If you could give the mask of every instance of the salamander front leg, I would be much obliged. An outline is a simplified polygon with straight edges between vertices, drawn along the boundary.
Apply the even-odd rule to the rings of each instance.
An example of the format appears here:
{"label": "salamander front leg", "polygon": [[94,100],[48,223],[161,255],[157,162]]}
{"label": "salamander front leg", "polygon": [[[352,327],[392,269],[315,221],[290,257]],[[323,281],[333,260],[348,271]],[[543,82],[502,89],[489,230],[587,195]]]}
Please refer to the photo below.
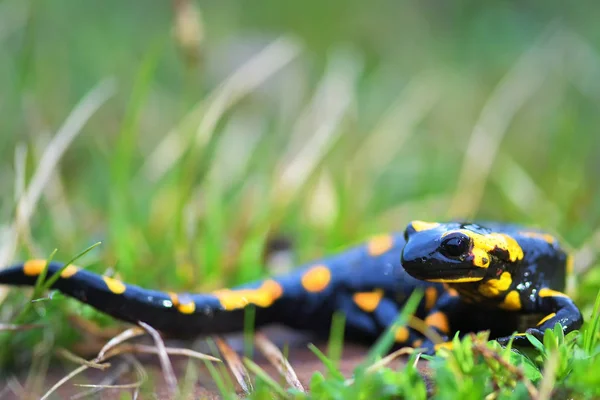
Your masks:
{"label": "salamander front leg", "polygon": [[453,333],[451,322],[455,319],[457,314],[461,313],[464,308],[464,304],[456,293],[452,292],[444,292],[430,311],[424,321],[428,328],[432,330],[441,337],[442,342],[436,344],[430,339],[426,339],[423,343],[421,347],[425,349],[425,353],[432,354],[441,347],[451,347],[451,336]]}
{"label": "salamander front leg", "polygon": [[[580,311],[569,296],[561,292],[547,288],[543,288],[539,290],[536,302],[537,311],[546,314],[538,323],[535,327],[527,329],[526,332],[534,336],[542,341],[545,329],[553,329],[556,323],[561,323],[564,334],[580,328],[583,322],[583,318]],[[526,345],[530,343],[523,332],[515,335],[514,343],[520,345]],[[503,337],[496,340],[501,344],[507,344],[511,337]]]}

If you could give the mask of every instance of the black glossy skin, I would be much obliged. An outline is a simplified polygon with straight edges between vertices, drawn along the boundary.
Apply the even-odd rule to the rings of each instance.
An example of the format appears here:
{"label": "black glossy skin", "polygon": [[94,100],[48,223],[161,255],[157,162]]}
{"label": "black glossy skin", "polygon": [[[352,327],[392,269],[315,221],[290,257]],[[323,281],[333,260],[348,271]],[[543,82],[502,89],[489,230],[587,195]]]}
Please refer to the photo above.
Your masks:
{"label": "black glossy skin", "polygon": [[[567,264],[567,255],[553,238],[513,225],[490,223],[483,227],[479,225],[452,223],[444,224],[425,224],[415,220],[403,233],[383,237],[333,256],[306,265],[288,275],[272,279],[268,282],[282,290],[266,304],[254,300],[253,295],[265,294],[264,281],[247,284],[224,293],[178,294],[176,304],[172,295],[131,285],[121,286],[123,291],[111,289],[102,276],[78,269],[73,275],[59,278],[53,287],[116,318],[133,323],[143,321],[168,335],[189,337],[202,334],[221,333],[243,329],[245,303],[256,303],[256,324],[282,323],[295,328],[323,334],[328,331],[333,313],[340,310],[346,315],[346,335],[352,339],[375,340],[395,319],[414,288],[422,288],[426,293],[415,315],[422,319],[446,341],[457,332],[465,333],[491,329],[491,336],[504,344],[512,333],[526,331],[538,336],[557,322],[561,323],[565,332],[579,328],[582,322],[581,314],[570,298],[559,292],[564,290]],[[33,285],[37,278],[34,270],[26,270],[26,262],[0,271],[0,284],[17,285]],[[410,328],[397,337],[398,345],[412,345],[433,352],[434,344]],[[486,238],[487,247],[499,238],[513,238],[511,251],[497,247],[480,250],[479,239]],[[308,287],[303,283],[315,268],[329,277],[324,284]],[[357,301],[355,295],[364,292],[378,293],[369,305]],[[233,309],[224,302],[233,295],[248,301]],[[48,277],[60,270],[63,264],[50,263]],[[511,280],[503,279],[496,294],[493,280],[507,277]],[[528,344],[523,336],[516,336],[516,343]],[[489,263],[485,268],[474,264],[483,260]],[[192,305],[192,310],[178,307],[181,303]],[[545,322],[536,325],[545,316]]]}

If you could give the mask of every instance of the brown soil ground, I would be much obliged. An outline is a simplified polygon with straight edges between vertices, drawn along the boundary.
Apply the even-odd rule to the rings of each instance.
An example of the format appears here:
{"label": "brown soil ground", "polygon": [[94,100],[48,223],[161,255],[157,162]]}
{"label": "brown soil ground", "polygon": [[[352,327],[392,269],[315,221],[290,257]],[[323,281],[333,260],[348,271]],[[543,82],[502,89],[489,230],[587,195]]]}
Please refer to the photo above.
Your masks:
{"label": "brown soil ground", "polygon": [[[286,343],[289,347],[288,359],[304,388],[308,388],[311,377],[317,371],[325,372],[325,367],[306,345],[311,341],[325,353],[327,348],[326,342],[322,340],[312,340],[308,337],[279,328],[270,328],[261,331],[282,350]],[[80,384],[99,384],[114,375],[124,361],[114,357],[111,361],[111,368],[104,371],[89,369],[65,384],[53,394],[52,399],[68,399],[90,390],[75,385]],[[143,386],[152,388],[151,392],[142,390],[137,398],[168,399],[169,397],[161,368],[156,356],[150,355],[135,356],[143,365],[152,384]],[[190,393],[190,398],[201,398],[216,399],[220,398],[218,389],[202,361],[193,360],[197,372],[195,382],[187,393]],[[364,358],[369,346],[350,343],[345,343],[340,364],[340,371],[347,377],[351,377],[353,370]],[[67,362],[57,362],[51,366],[36,393],[29,394],[28,398],[38,398],[63,377],[78,366]],[[131,398],[132,389],[104,389],[96,393],[82,398],[88,399],[112,399]],[[255,349],[254,361],[277,381],[285,382],[273,365]],[[182,387],[190,360],[184,357],[171,357],[176,376]],[[195,343],[174,341],[168,341],[166,345],[176,347],[191,347],[196,350],[210,354],[205,340],[199,340]],[[137,380],[135,371],[131,370],[108,383],[114,385],[128,384]],[[232,335],[225,338],[232,349],[241,354],[243,348],[241,335]],[[18,399],[24,396],[16,394],[14,390],[4,390],[1,399]],[[393,368],[401,368],[406,359],[400,359],[389,365]],[[24,386],[26,374],[17,374],[19,383]],[[425,362],[420,368],[424,376],[428,375]],[[242,388],[236,383],[236,391],[243,396]]]}

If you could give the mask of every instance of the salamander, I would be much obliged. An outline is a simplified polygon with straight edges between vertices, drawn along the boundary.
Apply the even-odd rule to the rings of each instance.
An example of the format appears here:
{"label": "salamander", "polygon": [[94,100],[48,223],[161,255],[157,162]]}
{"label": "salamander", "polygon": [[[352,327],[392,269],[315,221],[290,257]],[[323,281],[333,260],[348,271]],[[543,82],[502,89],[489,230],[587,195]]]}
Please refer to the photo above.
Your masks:
{"label": "salamander", "polygon": [[[563,292],[567,275],[572,268],[572,260],[554,236],[513,224],[452,222],[446,223],[411,221],[403,232],[375,236],[366,242],[335,255],[311,262],[285,275],[257,281],[236,287],[198,294],[162,292],[124,283],[113,278],[92,273],[75,266],[41,260],[32,260],[0,270],[0,284],[17,285],[33,285],[46,266],[48,277],[61,273],[51,287],[118,319],[132,323],[145,322],[167,335],[182,337],[225,333],[243,329],[245,308],[255,306],[255,326],[278,323],[297,329],[327,334],[334,312],[343,312],[346,320],[346,337],[359,340],[376,340],[394,321],[411,293],[418,288],[424,293],[415,315],[447,342],[456,334],[489,330],[491,336],[504,345],[512,336],[516,343],[526,344],[525,331],[541,338],[544,331],[559,322],[565,332],[578,329],[583,321],[581,313],[572,300]],[[397,345],[419,347],[431,353],[439,346],[411,327],[400,327],[394,332]]]}

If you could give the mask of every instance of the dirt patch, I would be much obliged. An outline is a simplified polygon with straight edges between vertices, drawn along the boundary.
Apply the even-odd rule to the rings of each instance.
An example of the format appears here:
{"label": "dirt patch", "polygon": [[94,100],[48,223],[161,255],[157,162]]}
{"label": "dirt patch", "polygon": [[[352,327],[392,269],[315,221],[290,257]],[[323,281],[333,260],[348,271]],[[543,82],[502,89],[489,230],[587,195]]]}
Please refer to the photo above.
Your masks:
{"label": "dirt patch", "polygon": [[[307,389],[311,378],[316,371],[326,372],[324,366],[311,350],[307,348],[308,343],[313,343],[326,354],[327,345],[325,340],[312,340],[307,336],[277,327],[261,330],[267,337],[281,349],[288,348],[288,358],[302,385]],[[75,386],[79,384],[100,384],[123,385],[135,382],[139,379],[134,368],[124,368],[131,363],[120,357],[111,360],[111,368],[105,371],[89,369],[71,380],[58,389],[51,398],[58,399],[67,399],[90,391],[90,388]],[[168,391],[157,356],[143,355],[135,357],[143,366],[148,376],[149,384],[144,384],[145,389],[140,392],[140,398],[168,399]],[[220,398],[218,388],[202,361],[192,361],[196,369],[195,380],[187,379],[190,398],[203,398],[216,399]],[[347,377],[351,377],[354,370],[360,362],[364,360],[369,348],[366,344],[346,343],[343,349],[340,365],[341,372]],[[31,398],[38,398],[57,382],[78,366],[60,361],[53,364],[46,375],[38,378],[43,380],[35,393],[30,393]],[[180,386],[185,385],[190,360],[182,357],[170,357]],[[255,349],[253,360],[272,377],[286,386],[283,379],[272,364]],[[112,399],[122,398],[124,391],[132,393],[132,389],[105,389],[83,398]],[[212,354],[206,340],[202,339],[194,343],[169,340],[168,345],[180,347],[192,347],[196,350]],[[243,354],[243,338],[239,334],[224,337],[228,344],[239,354]],[[23,394],[18,392],[18,385],[13,381],[13,388],[3,393],[2,399],[15,399],[22,398]],[[391,364],[391,368],[401,368],[406,359],[398,359]],[[24,374],[17,374],[17,381],[24,387],[27,378]],[[242,388],[236,382],[235,389],[242,396]],[[236,381],[229,373],[232,382]]]}

